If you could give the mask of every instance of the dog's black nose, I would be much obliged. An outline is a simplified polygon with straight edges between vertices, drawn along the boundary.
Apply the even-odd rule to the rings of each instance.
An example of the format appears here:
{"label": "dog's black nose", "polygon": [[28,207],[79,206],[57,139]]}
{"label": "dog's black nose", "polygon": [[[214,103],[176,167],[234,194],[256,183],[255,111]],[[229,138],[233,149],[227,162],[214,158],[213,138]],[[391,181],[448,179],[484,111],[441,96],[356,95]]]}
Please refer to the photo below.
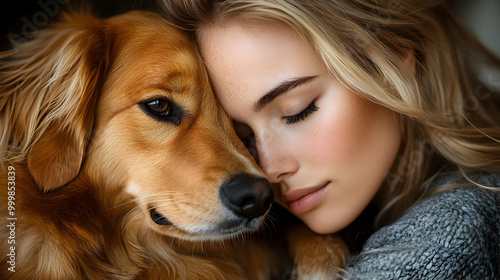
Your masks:
{"label": "dog's black nose", "polygon": [[265,179],[246,174],[239,174],[232,177],[221,186],[220,191],[220,196],[222,201],[225,206],[238,216],[249,220],[264,215],[269,208],[274,199],[274,193],[268,181]]}

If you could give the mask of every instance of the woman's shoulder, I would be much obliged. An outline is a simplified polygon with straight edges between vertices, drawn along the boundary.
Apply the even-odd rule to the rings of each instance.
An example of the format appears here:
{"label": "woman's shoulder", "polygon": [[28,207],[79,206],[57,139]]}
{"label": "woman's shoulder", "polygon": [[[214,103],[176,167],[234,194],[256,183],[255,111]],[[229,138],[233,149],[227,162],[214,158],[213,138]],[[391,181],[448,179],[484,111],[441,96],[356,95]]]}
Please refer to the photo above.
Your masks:
{"label": "woman's shoulder", "polygon": [[[485,235],[484,237],[496,237],[498,245],[500,230],[492,231],[491,230],[500,228],[500,174],[490,173],[472,173],[467,175],[472,182],[469,182],[458,170],[441,173],[431,184],[429,189],[436,190],[435,194],[421,200],[411,208],[396,222],[383,228],[374,234],[366,245],[371,246],[383,245],[389,243],[411,244],[417,246],[427,244],[435,246],[440,245],[447,247],[463,247],[463,243],[472,242],[473,237],[475,243],[481,241],[479,235]],[[473,182],[485,187],[476,186]],[[499,189],[491,190],[484,187]]]}
{"label": "woman's shoulder", "polygon": [[500,275],[500,174],[474,172],[467,174],[471,181],[492,188],[499,188],[499,192],[476,186],[468,180],[457,170],[446,170],[434,179],[429,188],[433,190],[443,190],[421,200],[396,222],[377,231],[367,240],[360,255],[351,258],[346,269],[357,279],[389,278],[406,279],[423,279],[428,278],[493,279]]}
{"label": "woman's shoulder", "polygon": [[438,175],[431,183],[428,190],[433,194],[422,199],[411,208],[395,223],[389,226],[393,228],[412,225],[412,228],[418,231],[429,227],[429,232],[433,234],[438,238],[445,232],[447,236],[454,236],[468,233],[473,234],[473,232],[463,231],[466,227],[485,226],[500,227],[500,174],[495,173],[472,172],[463,174],[458,170],[449,170]]}

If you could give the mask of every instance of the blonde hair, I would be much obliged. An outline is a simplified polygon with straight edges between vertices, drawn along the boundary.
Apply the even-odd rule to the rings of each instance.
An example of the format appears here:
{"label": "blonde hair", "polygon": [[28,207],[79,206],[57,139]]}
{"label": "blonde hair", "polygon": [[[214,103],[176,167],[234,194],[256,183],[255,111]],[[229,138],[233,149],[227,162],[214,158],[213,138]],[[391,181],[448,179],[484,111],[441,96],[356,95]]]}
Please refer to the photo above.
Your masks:
{"label": "blonde hair", "polygon": [[[253,19],[279,21],[288,25],[308,41],[322,57],[324,63],[334,77],[363,97],[390,109],[400,117],[403,133],[403,139],[399,154],[383,187],[382,199],[385,206],[379,213],[380,225],[390,223],[400,216],[424,194],[426,182],[446,163],[452,163],[462,168],[496,172],[500,172],[500,139],[498,99],[480,81],[479,71],[482,63],[500,68],[500,60],[489,52],[477,39],[462,28],[443,1],[352,0],[322,1],[296,0],[234,0],[220,1],[166,0],[161,3],[166,16],[177,26],[192,31],[193,39],[196,32],[208,24],[227,19]],[[409,53],[414,60],[415,67],[400,67],[407,64]]]}

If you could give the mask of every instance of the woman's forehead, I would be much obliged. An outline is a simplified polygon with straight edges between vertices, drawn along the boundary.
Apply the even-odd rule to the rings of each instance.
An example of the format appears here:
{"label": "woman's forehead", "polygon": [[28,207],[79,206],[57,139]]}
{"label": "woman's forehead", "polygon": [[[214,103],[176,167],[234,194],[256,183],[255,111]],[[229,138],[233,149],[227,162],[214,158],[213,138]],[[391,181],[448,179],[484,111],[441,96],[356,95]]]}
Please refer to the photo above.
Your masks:
{"label": "woman's forehead", "polygon": [[[205,61],[214,91],[225,109],[234,117],[241,112],[240,107],[249,109],[267,92],[284,82],[306,76],[316,76],[324,73],[324,68],[321,58],[314,50],[297,38],[295,33],[288,28],[282,29],[274,27],[248,30],[245,26],[237,22],[233,22],[223,26],[212,26],[200,33],[200,50]],[[238,107],[233,112],[232,107]]]}

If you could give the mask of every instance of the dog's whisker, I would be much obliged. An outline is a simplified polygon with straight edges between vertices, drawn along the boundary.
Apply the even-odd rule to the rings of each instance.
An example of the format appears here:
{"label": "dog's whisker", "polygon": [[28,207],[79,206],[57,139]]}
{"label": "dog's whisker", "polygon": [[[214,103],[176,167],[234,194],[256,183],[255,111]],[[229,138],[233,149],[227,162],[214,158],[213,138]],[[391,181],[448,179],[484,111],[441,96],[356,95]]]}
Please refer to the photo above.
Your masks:
{"label": "dog's whisker", "polygon": [[174,244],[174,239],[172,239],[174,238],[170,239],[170,247],[173,247],[174,246],[173,242]]}
{"label": "dog's whisker", "polygon": [[[167,199],[163,200],[157,200],[149,202],[144,202],[134,207],[130,210],[127,213],[123,218],[122,222],[122,226],[123,228],[123,224],[126,219],[130,214],[132,212],[143,205],[153,202],[158,202],[171,201],[174,199]],[[151,208],[147,210],[149,210],[153,208],[152,206]]]}
{"label": "dog's whisker", "polygon": [[262,224],[262,228],[267,229],[272,229],[276,230],[276,226],[275,221],[271,216],[267,216],[263,221]]}
{"label": "dog's whisker", "polygon": [[145,210],[146,211],[141,211],[136,215],[129,220],[125,225],[124,227],[123,224],[128,216],[135,210],[141,206],[146,204],[149,202],[145,202],[143,203],[138,205],[129,211],[127,213],[123,218],[122,221],[122,226],[123,228],[121,234],[122,236],[126,228],[130,223],[131,222],[136,218],[144,213],[145,213],[152,209],[153,207],[150,208]]}
{"label": "dog's whisker", "polygon": [[[141,212],[130,219],[125,225],[122,230],[121,234],[123,237],[123,233],[124,235],[125,230],[130,223],[136,218],[142,215],[142,214],[146,212],[147,211],[141,211]],[[123,221],[122,224],[123,226]]]}
{"label": "dog's whisker", "polygon": [[165,191],[163,192],[157,193],[149,195],[142,196],[134,199],[132,199],[123,203],[122,203],[110,208],[110,209],[114,209],[136,201],[139,201],[146,198],[154,196],[165,195],[183,195],[185,194],[175,191]]}
{"label": "dog's whisker", "polygon": [[162,199],[149,201],[149,203],[154,203],[168,201],[174,201],[174,200],[173,198],[169,198],[167,199]]}
{"label": "dog's whisker", "polygon": [[[126,228],[134,219],[138,217],[144,213],[148,212],[156,207],[149,207],[148,209],[147,207],[145,211],[140,211],[140,213],[139,213],[133,217],[123,226],[123,222],[124,222],[126,218],[133,210],[130,210],[123,219],[122,224],[123,228],[121,234],[123,235],[124,232]],[[133,208],[135,209],[140,206],[145,204],[149,202],[146,202],[142,204],[135,207]],[[169,204],[164,204],[161,206],[165,206]],[[162,200],[165,201],[169,201],[167,200]]]}
{"label": "dog's whisker", "polygon": [[189,206],[194,209],[200,209],[200,213],[201,212],[205,213],[211,216],[216,216],[220,215],[220,209],[218,209],[210,207],[206,207],[205,205],[199,204],[194,203],[193,201],[176,199],[176,204],[181,204],[187,206]]}
{"label": "dog's whisker", "polygon": [[137,205],[128,211],[126,215],[123,217],[122,224],[123,227],[123,221],[125,221],[125,219],[129,216],[131,212],[135,211],[135,210],[143,205],[147,204],[149,202],[144,202],[142,203]]}
{"label": "dog's whisker", "polygon": [[235,235],[231,236],[231,240],[233,243],[234,244],[238,242],[239,241],[239,237],[243,234],[241,233],[236,233],[238,234],[233,234]]}
{"label": "dog's whisker", "polygon": [[224,250],[225,251],[227,252],[226,242],[220,242],[220,243]]}
{"label": "dog's whisker", "polygon": [[142,212],[138,214],[130,219],[125,225],[126,226],[123,226],[124,220],[122,222],[122,227],[123,227],[121,232],[121,236],[123,236],[123,235],[125,231],[125,230],[130,223],[131,222],[137,217],[141,215],[142,215],[143,212],[146,212],[144,211],[140,211]]}
{"label": "dog's whisker", "polygon": [[[150,210],[159,207],[168,206],[172,204],[173,204],[174,199],[164,199],[160,200],[155,200],[148,202],[150,203],[154,203],[158,205],[151,206],[148,210]],[[167,202],[169,203],[164,203]]]}
{"label": "dog's whisker", "polygon": [[192,254],[194,255],[196,250],[196,246],[199,245],[200,249],[203,252],[201,253],[205,253],[204,247],[203,246],[203,242],[196,242],[192,243]]}

